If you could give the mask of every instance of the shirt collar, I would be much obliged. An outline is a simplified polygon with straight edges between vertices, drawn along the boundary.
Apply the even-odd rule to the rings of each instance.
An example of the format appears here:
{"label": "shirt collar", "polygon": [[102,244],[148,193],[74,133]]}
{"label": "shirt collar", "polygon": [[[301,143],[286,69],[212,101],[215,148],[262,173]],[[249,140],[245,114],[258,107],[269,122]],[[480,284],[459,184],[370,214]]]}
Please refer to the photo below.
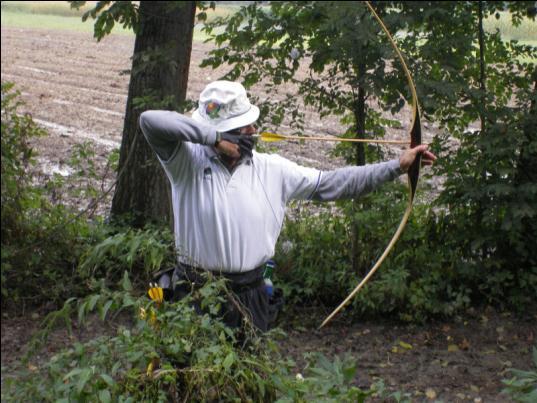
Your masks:
{"label": "shirt collar", "polygon": [[[217,160],[219,159],[219,155],[214,147],[210,146],[212,147],[204,147],[204,150],[208,159],[212,161]],[[248,158],[243,158],[239,161],[237,165],[244,163],[248,165],[251,165],[252,161],[253,158],[247,157]],[[253,152],[255,155],[255,150]]]}

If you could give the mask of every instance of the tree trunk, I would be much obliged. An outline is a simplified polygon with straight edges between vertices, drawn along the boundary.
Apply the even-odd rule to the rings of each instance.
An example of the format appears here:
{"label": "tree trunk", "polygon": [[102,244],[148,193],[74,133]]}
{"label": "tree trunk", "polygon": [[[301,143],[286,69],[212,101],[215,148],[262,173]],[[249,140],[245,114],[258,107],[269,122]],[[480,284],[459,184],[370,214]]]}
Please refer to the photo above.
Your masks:
{"label": "tree trunk", "polygon": [[186,97],[196,7],[194,1],[175,2],[171,1],[141,1],[139,6],[140,20],[140,28],[136,36],[119,162],[118,179],[112,203],[111,213],[114,218],[118,216],[125,217],[132,226],[141,227],[150,222],[171,222],[172,213],[169,190],[169,183],[159,162],[143,136],[139,127],[139,117],[142,112],[149,109],[180,109]]}
{"label": "tree trunk", "polygon": [[478,27],[479,49],[479,53],[480,75],[479,79],[480,87],[480,106],[479,104],[481,127],[481,133],[485,133],[485,119],[484,115],[485,111],[486,87],[485,66],[485,45],[484,38],[483,15],[483,2],[480,0],[478,3]]}
{"label": "tree trunk", "polygon": [[[353,272],[363,276],[369,268],[361,268],[361,263],[359,258],[360,254],[360,246],[359,242],[360,224],[356,218],[356,212],[363,210],[362,202],[356,199],[353,201],[352,238],[352,266]],[[354,105],[354,113],[356,124],[356,138],[365,138],[365,117],[366,119],[365,105],[366,93],[362,86],[358,86],[358,95]],[[355,143],[355,164],[359,166],[365,165],[365,151],[363,143]],[[365,67],[359,71],[365,71]]]}
{"label": "tree trunk", "polygon": [[[515,187],[526,192],[530,186],[534,186],[537,182],[537,153],[531,145],[536,143],[537,135],[535,129],[537,125],[537,74],[534,73],[533,92],[530,96],[530,108],[522,123],[522,129],[527,141],[526,146],[521,148],[520,153],[518,158],[517,169],[514,180]],[[505,242],[508,246],[508,250],[512,255],[511,261],[518,262],[521,256],[533,256],[533,252],[537,238],[537,224],[535,220],[527,217],[523,220],[520,240],[524,239],[525,249],[525,253],[521,253],[519,249],[514,249],[510,243]],[[522,259],[523,261],[519,264],[520,272],[527,269],[531,270],[530,266],[535,263],[529,259]],[[532,203],[528,196],[525,197],[531,206]],[[505,256],[510,256],[506,253]]]}
{"label": "tree trunk", "polygon": [[[487,135],[485,122],[486,100],[486,87],[485,64],[485,45],[484,38],[483,15],[483,2],[480,0],[478,3],[478,31],[479,53],[479,65],[480,69],[479,80],[479,86],[480,90],[479,94],[479,104],[477,108],[479,112],[480,122],[480,136],[483,137]],[[479,205],[476,210],[475,219],[475,225],[480,226],[483,221],[483,206]],[[480,253],[483,259],[489,251],[487,245],[482,245]],[[481,183],[485,185],[487,180],[485,171],[480,173],[481,177]]]}

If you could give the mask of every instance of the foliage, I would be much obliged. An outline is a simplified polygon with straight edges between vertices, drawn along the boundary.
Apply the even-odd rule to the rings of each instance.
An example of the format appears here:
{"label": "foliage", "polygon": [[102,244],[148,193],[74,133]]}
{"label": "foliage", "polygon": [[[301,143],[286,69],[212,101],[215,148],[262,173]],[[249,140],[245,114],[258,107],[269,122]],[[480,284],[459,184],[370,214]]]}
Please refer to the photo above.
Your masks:
{"label": "foliage", "polygon": [[[82,21],[86,21],[90,17],[96,20],[94,26],[94,36],[99,41],[112,32],[116,22],[121,23],[124,29],[133,29],[136,34],[139,28],[139,20],[138,5],[130,1],[97,1],[93,8],[83,13],[82,17]],[[78,10],[86,5],[87,1],[69,1],[72,9]]]}
{"label": "foliage", "polygon": [[84,277],[93,278],[107,278],[110,282],[118,279],[127,267],[132,277],[146,281],[150,278],[150,274],[164,267],[172,267],[176,261],[176,255],[173,240],[173,236],[169,229],[148,227],[143,229],[124,229],[112,234],[85,252],[80,261],[80,272]]}
{"label": "foliage", "polygon": [[24,309],[25,304],[55,303],[64,299],[65,295],[76,294],[81,288],[74,273],[78,260],[87,243],[91,243],[94,237],[99,236],[84,219],[78,216],[63,204],[50,202],[62,191],[56,187],[57,181],[42,180],[34,185],[31,170],[34,164],[34,152],[30,144],[32,138],[45,135],[45,132],[34,123],[30,115],[18,115],[17,110],[21,105],[18,92],[13,91],[13,84],[2,84],[2,209],[1,216],[2,259],[1,264],[2,288],[2,306],[9,304]]}
{"label": "foliage", "polygon": [[[468,63],[469,54],[458,49],[451,53],[449,60],[438,55],[453,39],[444,37],[444,30],[455,26],[443,15],[431,15],[431,23],[427,25],[427,35],[435,40],[427,47],[426,62],[422,66],[425,74],[440,81],[442,86],[426,80],[428,98],[434,99],[434,116],[450,133],[438,138],[443,160],[436,168],[435,174],[446,178],[443,190],[436,202],[436,213],[431,224],[439,227],[435,243],[457,252],[459,256],[455,263],[458,267],[460,279],[470,288],[478,291],[484,301],[502,306],[508,305],[520,309],[533,302],[537,293],[537,262],[532,251],[537,241],[537,227],[535,223],[537,192],[537,177],[533,174],[536,170],[537,146],[535,107],[537,100],[535,66],[536,60],[527,63],[528,56],[535,53],[535,47],[505,41],[496,33],[485,35],[485,47],[477,49],[484,55],[484,64]],[[454,31],[460,36],[459,41],[470,44],[475,32],[467,31],[462,26]],[[471,4],[461,5],[463,18],[472,19]],[[453,151],[453,138],[457,138],[461,145]],[[515,12],[513,17],[515,23],[522,17]],[[495,9],[487,9],[487,13],[494,13]],[[426,107],[432,106],[427,100]]]}
{"label": "foliage", "polygon": [[535,41],[535,23],[528,18],[524,18],[523,14],[517,17],[513,22],[512,11],[510,12],[505,11],[501,12],[496,12],[495,14],[488,17],[485,22],[485,28],[487,32],[492,33],[499,31],[503,39],[508,41],[515,40],[526,42],[529,41]]}
{"label": "foliage", "polygon": [[355,360],[352,356],[335,357],[333,362],[330,362],[322,353],[305,353],[307,363],[303,373],[297,373],[293,382],[283,390],[285,392],[284,396],[277,400],[279,403],[320,401],[327,402],[364,402],[366,398],[376,392],[375,384],[370,391],[365,392],[351,383],[356,377],[357,368]]}
{"label": "foliage", "polygon": [[527,371],[512,369],[510,371],[513,377],[502,381],[506,387],[502,392],[510,396],[510,398],[517,402],[533,402],[537,400],[537,347],[533,347],[533,362],[534,370]]}
{"label": "foliage", "polygon": [[[473,303],[487,303],[520,309],[534,301],[537,294],[537,265],[531,250],[537,242],[536,208],[537,190],[537,168],[535,47],[508,40],[492,28],[486,33],[481,25],[479,5],[483,5],[482,16],[485,21],[508,14],[514,27],[532,25],[535,19],[535,8],[533,2],[456,2],[382,2],[375,5],[405,56],[415,79],[424,121],[435,121],[441,132],[430,147],[441,157],[433,174],[442,178],[441,196],[432,203],[418,208],[402,239],[374,282],[356,298],[353,307],[362,313],[396,313],[406,319],[421,319],[434,314],[451,314]],[[403,107],[408,89],[392,50],[379,28],[363,5],[351,3],[313,2],[273,2],[269,7],[259,3],[246,5],[236,14],[206,25],[217,47],[203,63],[207,66],[230,66],[226,78],[242,79],[246,86],[260,86],[268,96],[262,110],[272,125],[289,124],[301,130],[300,110],[306,105],[314,106],[322,117],[329,114],[338,115],[347,129],[344,136],[373,132],[382,135],[386,127],[398,127],[398,123],[385,117],[385,112],[396,113]],[[363,213],[362,208],[377,210],[374,203],[391,206],[398,195],[387,191],[385,197],[357,200],[355,206],[316,217],[302,217],[304,224],[290,222],[285,236],[298,247],[291,256],[280,256],[285,265],[294,267],[293,277],[286,276],[288,293],[308,299],[314,296],[332,305],[369,270],[376,257],[367,251],[380,251],[395,226],[396,219],[387,209]],[[357,149],[339,146],[337,152],[349,160],[373,161],[377,148],[364,148],[364,159],[359,158]],[[304,105],[293,94],[281,94],[277,101],[273,99],[281,88],[294,88]],[[346,241],[353,234],[361,249]],[[479,41],[480,32],[484,32],[482,46]],[[357,272],[349,275],[350,266]],[[352,259],[346,254],[353,249]]]}
{"label": "foliage", "polygon": [[[70,175],[66,177],[56,174],[51,177],[41,175],[37,181],[32,169],[34,162],[34,152],[29,143],[32,138],[47,134],[35,124],[30,115],[17,115],[17,109],[20,105],[17,92],[12,91],[13,84],[2,84],[2,284],[2,304],[24,309],[26,304],[39,305],[46,303],[50,307],[62,302],[66,296],[84,295],[92,278],[98,278],[108,281],[118,281],[127,267],[137,281],[147,282],[151,272],[167,265],[173,265],[175,258],[172,235],[168,229],[149,227],[137,230],[102,224],[97,217],[92,224],[86,218],[92,216],[102,193],[96,186],[99,177],[94,159],[95,153],[90,143],[82,143],[74,146],[69,159]],[[68,205],[79,199],[85,200],[84,210],[78,213]],[[116,161],[116,154],[112,154],[108,164],[113,166]]]}
{"label": "foliage", "polygon": [[[414,207],[414,211],[401,238],[381,269],[353,300],[347,309],[354,314],[368,317],[393,316],[405,321],[422,321],[435,317],[450,317],[464,312],[467,308],[487,303],[521,310],[535,299],[535,274],[518,269],[517,277],[511,274],[507,265],[498,268],[486,278],[480,277],[484,267],[478,267],[484,261],[467,261],[456,244],[445,241],[450,235],[442,225],[444,214],[430,211],[430,206],[417,203]],[[317,206],[318,214],[312,215],[309,210],[297,208],[293,212],[293,219],[287,221],[279,243],[275,259],[280,267],[275,272],[274,283],[283,288],[291,306],[318,303],[334,306],[340,303],[365,275],[377,259],[397,225],[404,207],[404,200],[400,200],[398,205],[392,203],[404,194],[394,188],[384,193],[374,193],[362,201],[370,207],[353,213],[345,213],[334,208],[327,209]],[[351,241],[351,227],[353,220],[360,223],[358,243],[359,247],[359,272],[352,272]],[[351,210],[351,203],[340,203],[343,209]],[[386,210],[386,204],[391,204],[392,209]]]}
{"label": "foliage", "polygon": [[[378,274],[353,303],[354,312],[364,315],[393,314],[405,320],[422,320],[432,315],[451,315],[474,303],[488,303],[522,309],[537,296],[537,263],[532,252],[537,240],[536,210],[537,190],[537,168],[535,47],[508,40],[493,29],[484,32],[485,47],[479,47],[477,3],[407,2],[378,3],[379,11],[395,36],[414,71],[424,117],[435,122],[441,132],[431,146],[441,156],[434,173],[443,180],[436,190],[442,193],[432,204],[418,205],[399,244]],[[219,46],[204,63],[211,66],[230,65],[229,79],[243,79],[247,86],[261,86],[272,96],[279,85],[296,88],[303,102],[297,102],[297,94],[284,94],[283,100],[268,98],[262,110],[275,126],[287,119],[299,131],[303,123],[300,112],[304,105],[314,106],[321,116],[336,114],[347,129],[343,136],[355,136],[358,120],[355,110],[357,89],[363,88],[369,101],[378,102],[383,113],[372,110],[376,105],[365,105],[364,131],[383,134],[386,127],[401,127],[384,112],[398,112],[404,104],[405,84],[382,34],[362,5],[321,2],[278,2],[270,5],[250,3],[225,19],[215,19],[206,28]],[[172,261],[170,234],[150,229],[107,234],[108,238],[90,251],[84,246],[104,239],[104,230],[94,231],[63,205],[52,205],[49,200],[64,202],[56,188],[69,182],[57,176],[44,187],[32,186],[27,171],[31,166],[32,151],[27,140],[40,132],[28,117],[15,114],[14,97],[2,85],[2,301],[58,300],[94,274],[116,281],[125,268],[146,275],[160,264]],[[290,253],[279,252],[280,267],[293,267],[293,273],[279,272],[290,299],[336,304],[369,269],[401,216],[404,190],[385,187],[386,191],[357,201],[352,208],[347,202],[317,216],[299,210],[300,221],[289,221],[281,238],[296,245]],[[485,22],[500,14],[503,21],[508,14],[513,26],[526,26],[535,20],[525,15],[532,2],[483,3]],[[136,23],[134,3],[124,2],[116,7],[133,7],[124,18],[106,2],[100,2],[88,16],[104,18],[97,27],[103,35],[117,22]],[[90,146],[82,145],[76,148],[72,164],[78,167],[79,179],[97,179]],[[73,189],[87,198],[97,195],[91,181],[78,181],[83,186]],[[148,89],[134,106],[143,108],[154,101],[155,95]],[[161,52],[150,52],[136,57],[150,57],[149,67],[162,64]],[[357,250],[351,257],[350,234],[356,226]],[[381,154],[376,147],[365,148],[367,162]],[[337,148],[349,161],[356,154],[353,148]],[[82,272],[77,271],[79,257],[85,251]],[[299,76],[299,69],[306,67],[308,74]],[[52,236],[49,228],[63,228]]]}
{"label": "foliage", "polygon": [[1,147],[2,151],[1,170],[2,237],[11,235],[8,231],[17,232],[18,222],[22,217],[17,213],[24,209],[25,205],[35,203],[36,195],[31,193],[28,187],[30,178],[26,174],[27,169],[35,163],[34,152],[29,143],[33,137],[44,136],[45,132],[34,123],[30,115],[19,116],[16,111],[21,106],[21,102],[17,99],[21,94],[13,90],[14,83],[2,83],[1,92],[2,101],[1,106],[2,119],[1,132]]}
{"label": "foliage", "polygon": [[[78,304],[79,320],[84,322],[89,312],[98,310],[104,320],[113,310],[127,309],[135,316],[132,325],[119,327],[116,336],[104,336],[83,344],[78,342],[39,367],[33,364],[16,377],[5,380],[1,398],[15,401],[44,400],[89,401],[97,398],[101,401],[229,401],[235,400],[280,401],[363,401],[370,393],[351,385],[355,378],[356,370],[352,358],[337,359],[332,363],[319,354],[311,358],[303,376],[293,376],[291,370],[293,363],[282,358],[272,340],[275,334],[263,335],[252,333],[245,339],[236,331],[226,327],[216,315],[226,294],[224,281],[209,282],[195,293],[179,302],[157,305],[146,298],[134,296],[126,274],[122,281],[121,291],[110,291],[101,285],[100,293],[88,297],[76,303],[72,300],[66,301],[66,307],[74,308]],[[204,314],[195,313],[194,302],[204,308]],[[64,309],[60,317],[69,320],[68,309]]]}
{"label": "foliage", "polygon": [[[404,90],[405,81],[398,81],[398,72],[391,70],[385,71],[385,66],[393,60],[394,55],[388,53],[375,33],[379,31],[378,25],[372,21],[371,16],[365,5],[345,2],[271,2],[270,7],[256,3],[243,7],[236,13],[226,18],[215,19],[204,28],[218,47],[202,62],[202,66],[218,67],[224,65],[231,66],[224,78],[235,80],[240,78],[246,87],[257,85],[261,92],[271,95],[266,99],[258,99],[262,117],[273,126],[288,125],[299,132],[303,130],[304,106],[313,106],[321,117],[332,115],[341,116],[348,129],[339,135],[350,137],[370,137],[373,132],[379,137],[386,133],[383,124],[393,125],[397,124],[373,112],[371,105],[365,104],[365,98],[375,98],[382,109],[397,111],[405,104],[396,92]],[[340,146],[348,150],[346,155],[354,162],[356,150],[361,149],[362,145]],[[306,69],[306,74],[300,73],[300,69]]]}
{"label": "foliage", "polygon": [[[99,41],[109,34],[114,30],[121,32],[128,32],[133,31],[137,35],[141,27],[140,18],[139,2],[127,1],[105,1],[89,2],[95,4],[87,4],[87,1],[69,1],[72,13],[80,14],[84,23],[90,18],[95,20],[93,29],[95,38]],[[235,6],[226,6],[220,5],[216,12],[214,2],[198,2],[197,7],[197,18],[200,22],[214,19],[216,15],[228,15],[235,12]],[[183,7],[183,2],[178,2],[170,1],[167,6],[171,14],[175,9]],[[198,41],[206,38],[197,31],[194,36],[194,40]],[[118,29],[116,26],[117,23],[122,26]],[[81,9],[86,11],[81,13]]]}
{"label": "foliage", "polygon": [[[388,238],[395,230],[404,209],[404,195],[398,186],[393,186],[385,193],[375,192],[362,200],[369,207],[350,213],[333,209],[327,210],[317,207],[320,213],[315,216],[306,211],[294,210],[294,219],[287,222],[277,249],[276,259],[279,268],[275,272],[275,284],[283,288],[291,305],[321,303],[331,306],[339,304],[367,273],[385,247]],[[448,248],[431,247],[430,240],[436,236],[437,228],[428,225],[427,206],[418,204],[392,254],[384,263],[382,268],[355,298],[349,308],[355,315],[372,317],[377,316],[395,316],[404,321],[423,321],[434,316],[451,316],[465,310],[473,302],[474,292],[457,275],[457,267],[452,265],[458,256]],[[360,223],[358,243],[359,247],[359,272],[352,272],[351,239],[350,234],[353,220]],[[340,203],[342,209],[350,210],[354,208],[349,202]],[[389,211],[385,207],[389,202],[393,206]]]}

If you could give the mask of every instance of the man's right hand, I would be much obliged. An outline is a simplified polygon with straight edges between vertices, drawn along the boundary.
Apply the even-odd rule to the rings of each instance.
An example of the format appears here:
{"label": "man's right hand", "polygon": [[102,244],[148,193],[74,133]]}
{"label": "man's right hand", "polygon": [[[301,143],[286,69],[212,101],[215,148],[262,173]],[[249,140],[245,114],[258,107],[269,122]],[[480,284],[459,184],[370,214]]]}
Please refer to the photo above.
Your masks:
{"label": "man's right hand", "polygon": [[250,133],[241,133],[242,128],[227,132],[219,133],[220,140],[216,146],[216,149],[221,153],[232,159],[237,159],[241,157],[252,157],[252,151],[255,144],[255,140]]}
{"label": "man's right hand", "polygon": [[222,138],[222,140],[216,145],[216,149],[219,153],[224,155],[230,158],[236,159],[240,158],[240,150],[239,145],[229,141]]}

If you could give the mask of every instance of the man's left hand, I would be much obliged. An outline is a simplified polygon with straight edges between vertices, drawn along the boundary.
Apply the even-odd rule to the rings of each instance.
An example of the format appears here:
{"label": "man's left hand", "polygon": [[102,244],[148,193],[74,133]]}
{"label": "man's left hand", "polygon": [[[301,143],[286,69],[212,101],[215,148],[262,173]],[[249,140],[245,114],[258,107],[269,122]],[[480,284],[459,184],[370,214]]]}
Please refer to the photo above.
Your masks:
{"label": "man's left hand", "polygon": [[424,145],[419,145],[411,149],[405,150],[401,155],[399,159],[400,167],[403,172],[407,172],[410,167],[416,158],[418,154],[421,154],[421,162],[422,166],[431,166],[436,159],[436,156],[428,150],[428,145],[422,144]]}

